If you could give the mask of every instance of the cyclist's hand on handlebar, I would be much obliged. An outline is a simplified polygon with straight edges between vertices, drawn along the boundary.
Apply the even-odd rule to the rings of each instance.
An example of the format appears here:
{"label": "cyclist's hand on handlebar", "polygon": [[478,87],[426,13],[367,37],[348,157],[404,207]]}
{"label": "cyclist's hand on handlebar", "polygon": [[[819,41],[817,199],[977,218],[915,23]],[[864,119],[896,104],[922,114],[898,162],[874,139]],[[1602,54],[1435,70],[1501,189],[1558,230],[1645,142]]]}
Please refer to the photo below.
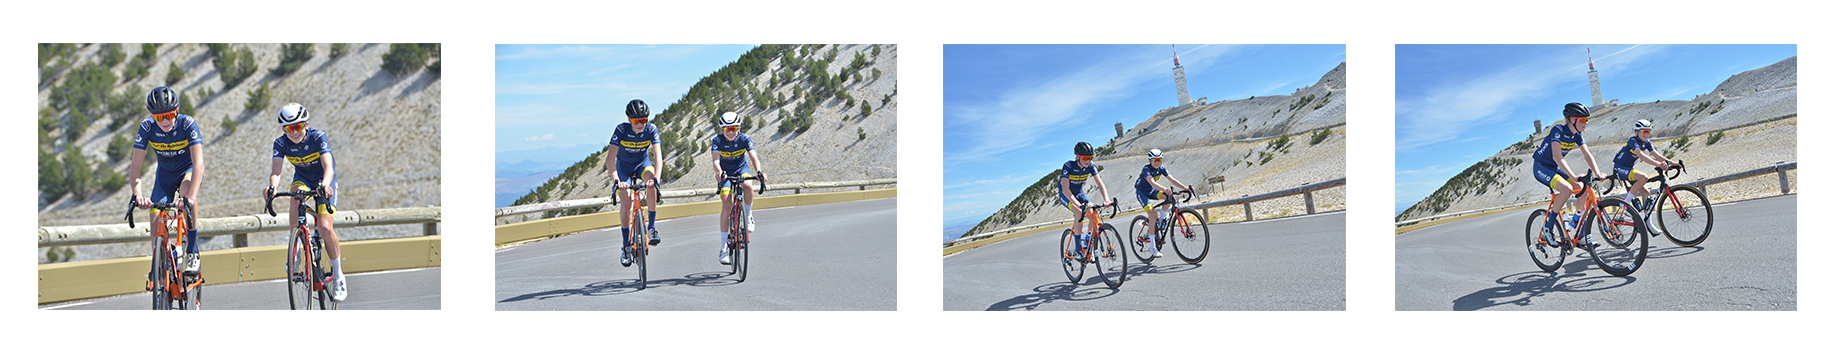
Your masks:
{"label": "cyclist's hand on handlebar", "polygon": [[630,185],[626,182],[622,181],[617,181],[616,184],[616,188],[619,189],[627,189]]}
{"label": "cyclist's hand on handlebar", "polygon": [[137,208],[146,209],[151,207],[151,202],[148,198],[138,195],[134,196],[134,203]]}

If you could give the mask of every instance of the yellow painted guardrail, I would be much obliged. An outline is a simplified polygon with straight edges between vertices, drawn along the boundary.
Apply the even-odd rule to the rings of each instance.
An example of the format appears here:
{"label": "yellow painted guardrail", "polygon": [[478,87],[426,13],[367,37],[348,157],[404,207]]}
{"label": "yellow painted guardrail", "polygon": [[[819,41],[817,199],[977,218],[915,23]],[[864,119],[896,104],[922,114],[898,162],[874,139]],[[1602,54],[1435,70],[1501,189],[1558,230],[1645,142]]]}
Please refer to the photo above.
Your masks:
{"label": "yellow painted guardrail", "polygon": [[[38,265],[38,303],[42,304],[98,297],[144,292],[151,261],[149,256],[83,261]],[[441,265],[441,235],[350,241],[341,242],[341,249],[346,259],[343,266],[348,273],[411,268],[436,267]],[[286,245],[246,247],[200,252],[202,274],[208,285],[282,278],[284,274]]]}
{"label": "yellow painted guardrail", "polygon": [[[590,214],[552,218],[495,226],[495,246],[565,234],[617,226],[619,222],[619,211],[610,211]],[[886,189],[757,197],[754,203],[754,209],[766,209],[793,206],[855,201],[896,197],[897,189]],[[720,201],[707,201],[692,203],[662,205],[657,207],[657,219],[668,219],[700,215],[720,213]]]}

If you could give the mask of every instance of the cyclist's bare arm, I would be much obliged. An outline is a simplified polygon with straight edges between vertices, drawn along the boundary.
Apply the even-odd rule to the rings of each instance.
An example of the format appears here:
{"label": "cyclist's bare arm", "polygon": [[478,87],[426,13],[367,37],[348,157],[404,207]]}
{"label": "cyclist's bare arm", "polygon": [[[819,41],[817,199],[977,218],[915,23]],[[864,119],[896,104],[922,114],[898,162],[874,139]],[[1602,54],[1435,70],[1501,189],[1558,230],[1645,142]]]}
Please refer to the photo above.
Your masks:
{"label": "cyclist's bare arm", "polygon": [[611,183],[618,186],[625,184],[624,180],[619,179],[617,169],[618,169],[617,154],[619,151],[615,145],[609,144],[605,151],[606,156],[605,163],[607,170],[610,175]]}
{"label": "cyclist's bare arm", "polygon": [[724,177],[724,173],[721,168],[720,161],[721,161],[720,152],[714,149],[710,151],[711,158],[711,162],[714,173],[719,180]]}
{"label": "cyclist's bare arm", "polygon": [[1597,167],[1597,163],[1593,154],[1583,140],[1582,141],[1579,148],[1592,173],[1596,175],[1601,175],[1606,174]]}
{"label": "cyclist's bare arm", "polygon": [[1187,190],[1191,188],[1179,181],[1176,177],[1172,176],[1170,178],[1172,183],[1176,186],[1179,187],[1183,188]]}
{"label": "cyclist's bare arm", "polygon": [[1069,200],[1069,203],[1076,205],[1081,205],[1080,200],[1074,197],[1070,188],[1069,181],[1065,176],[1058,178],[1060,185],[1059,190],[1064,198]]}
{"label": "cyclist's bare arm", "polygon": [[1170,189],[1159,184],[1149,175],[1142,176],[1144,182],[1149,184],[1156,190],[1167,193],[1171,191]]}
{"label": "cyclist's bare arm", "polygon": [[751,166],[750,168],[757,174],[764,174],[765,172],[761,166],[757,155],[755,151],[751,150],[747,150],[748,161]]}
{"label": "cyclist's bare arm", "polygon": [[198,190],[204,181],[203,176],[206,172],[202,152],[202,146],[195,144],[189,146],[189,153],[192,159],[192,170],[191,181],[188,192],[190,196],[186,201],[196,207],[198,195]]}
{"label": "cyclist's bare arm", "polygon": [[129,175],[132,194],[137,203],[140,203],[141,195],[143,162],[145,158],[145,149],[132,149],[131,159],[132,159],[129,169]]}
{"label": "cyclist's bare arm", "polygon": [[[1103,179],[1097,169],[1096,172],[1089,177],[1095,182],[1101,193],[1102,199],[1107,200],[1113,199],[1111,198]],[[1112,203],[1102,203],[1101,206],[1110,205]]]}
{"label": "cyclist's bare arm", "polygon": [[660,177],[660,169],[664,167],[665,165],[662,160],[662,152],[661,147],[658,142],[655,142],[648,147],[650,148],[649,155],[652,159],[652,164],[654,164],[652,172],[652,178],[655,183],[663,180]]}
{"label": "cyclist's bare arm", "polygon": [[269,188],[276,188],[280,179],[280,175],[284,165],[284,160],[280,158],[272,158],[271,174],[269,177]]}

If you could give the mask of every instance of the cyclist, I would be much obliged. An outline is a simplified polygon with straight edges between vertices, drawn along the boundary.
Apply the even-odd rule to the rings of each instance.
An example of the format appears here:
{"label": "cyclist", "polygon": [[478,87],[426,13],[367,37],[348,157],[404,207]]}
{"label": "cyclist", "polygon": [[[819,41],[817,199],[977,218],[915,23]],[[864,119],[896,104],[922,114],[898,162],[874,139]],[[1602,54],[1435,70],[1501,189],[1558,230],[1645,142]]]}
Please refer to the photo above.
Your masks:
{"label": "cyclist", "polygon": [[748,135],[740,133],[741,116],[734,112],[726,112],[719,118],[719,127],[722,134],[713,137],[711,145],[712,164],[716,171],[723,204],[721,209],[722,215],[719,219],[719,264],[730,264],[727,242],[730,233],[726,227],[731,217],[746,216],[748,232],[753,232],[755,228],[752,207],[755,186],[753,181],[742,181],[739,185],[743,198],[743,215],[730,215],[731,201],[727,195],[734,190],[725,177],[748,177],[752,174],[765,174],[759,170],[760,163],[751,139]]}
{"label": "cyclist", "polygon": [[[176,196],[196,210],[198,189],[202,182],[203,169],[202,140],[198,125],[190,115],[177,113],[177,93],[166,86],[155,87],[147,96],[146,107],[151,116],[142,121],[133,145],[129,175],[131,187],[137,207],[145,209],[156,203],[172,202]],[[143,161],[148,147],[152,147],[158,162],[152,195],[153,199],[141,196]],[[195,275],[199,270],[197,231],[188,233],[186,238],[185,273]]]}
{"label": "cyclist", "polygon": [[[310,112],[299,103],[289,103],[281,108],[277,119],[278,125],[283,127],[284,135],[275,139],[272,149],[272,165],[267,187],[263,189],[264,200],[273,195],[280,179],[284,160],[294,166],[294,174],[290,187],[298,191],[315,190],[318,208],[314,210],[314,223],[325,242],[332,267],[334,302],[341,302],[347,298],[347,282],[342,270],[340,243],[334,227],[338,183],[329,138],[325,132],[309,127]],[[299,212],[300,200],[290,202],[289,214],[291,220],[302,216]]]}
{"label": "cyclist", "polygon": [[[1532,168],[1535,179],[1544,182],[1551,190],[1551,200],[1548,209],[1550,213],[1557,215],[1567,197],[1585,185],[1576,181],[1576,174],[1565,161],[1563,156],[1576,147],[1582,151],[1586,163],[1594,175],[1603,174],[1597,167],[1596,161],[1583,139],[1581,134],[1590,121],[1590,110],[1580,103],[1567,103],[1562,111],[1565,121],[1550,128],[1550,133],[1538,147],[1532,157],[1535,162]],[[1582,198],[1577,201],[1576,211],[1587,209],[1586,199]],[[1569,214],[1569,223],[1578,223],[1571,220],[1577,219],[1578,214]],[[1555,227],[1555,222],[1551,221],[1543,227]],[[1562,217],[1554,217],[1555,221]]]}
{"label": "cyclist", "polygon": [[[627,180],[640,177],[653,193],[645,202],[649,216],[648,228],[651,229],[649,245],[656,245],[661,241],[652,221],[656,214],[656,207],[658,170],[652,164],[662,164],[659,130],[649,123],[650,111],[646,103],[638,99],[632,99],[624,110],[630,122],[617,125],[606,152],[608,169],[615,185],[615,193],[623,203],[634,201],[627,193],[619,191],[630,187]],[[631,216],[625,207],[621,207],[621,224],[623,245],[621,263],[624,267],[632,264],[631,234],[627,222]]]}
{"label": "cyclist", "polygon": [[1083,187],[1084,183],[1091,179],[1096,183],[1103,199],[1111,199],[1103,180],[1097,176],[1097,171],[1092,162],[1095,154],[1094,148],[1087,142],[1078,142],[1075,147],[1076,160],[1065,162],[1057,181],[1058,191],[1058,203],[1067,206],[1074,214],[1073,231],[1077,241],[1077,247],[1071,256],[1076,256],[1083,251],[1091,236],[1084,233],[1082,226],[1084,220],[1082,210],[1083,206],[1104,207],[1113,203],[1106,203],[1095,206],[1086,197]]}
{"label": "cyclist", "polygon": [[[1656,167],[1664,167],[1680,163],[1671,161],[1655,150],[1650,140],[1652,136],[1652,123],[1646,119],[1639,119],[1633,126],[1634,135],[1627,140],[1626,144],[1613,159],[1614,177],[1627,180],[1631,183],[1627,188],[1626,200],[1636,205],[1641,213],[1645,205],[1638,200],[1648,197],[1650,193],[1644,185],[1648,182],[1649,177],[1642,173],[1633,170],[1636,161],[1641,160]],[[1657,235],[1661,233],[1658,227],[1652,222],[1646,222],[1647,227],[1652,235]]]}
{"label": "cyclist", "polygon": [[[1163,156],[1161,151],[1157,149],[1152,149],[1147,153],[1148,164],[1143,167],[1135,183],[1136,194],[1139,202],[1145,207],[1147,214],[1152,215],[1152,227],[1146,227],[1138,238],[1152,242],[1152,258],[1162,257],[1161,253],[1155,245],[1157,233],[1152,228],[1162,225],[1166,215],[1170,213],[1172,205],[1165,205],[1154,210],[1152,200],[1163,200],[1170,195],[1172,189],[1158,184],[1158,180],[1169,174],[1163,164]],[[1169,180],[1174,186],[1193,191],[1191,187],[1183,184],[1174,177]]]}

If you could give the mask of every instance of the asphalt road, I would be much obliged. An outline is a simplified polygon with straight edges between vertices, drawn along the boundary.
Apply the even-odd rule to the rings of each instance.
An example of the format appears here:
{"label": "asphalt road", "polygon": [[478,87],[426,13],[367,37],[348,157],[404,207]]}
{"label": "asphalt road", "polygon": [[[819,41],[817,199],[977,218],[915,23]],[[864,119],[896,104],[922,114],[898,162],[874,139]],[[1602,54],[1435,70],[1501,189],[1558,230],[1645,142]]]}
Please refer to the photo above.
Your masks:
{"label": "asphalt road", "polygon": [[1625,277],[1613,277],[1600,270],[1588,256],[1576,251],[1555,274],[1540,271],[1529,258],[1524,241],[1523,227],[1534,207],[1453,222],[1398,235],[1396,243],[1396,310],[1796,310],[1796,223],[1797,195],[1790,195],[1714,205],[1714,224],[1708,239],[1696,247],[1678,247],[1661,236],[1651,238],[1648,260],[1635,272]]}
{"label": "asphalt road", "polygon": [[[441,267],[424,268],[347,274],[348,299],[338,305],[339,310],[439,310],[441,306]],[[289,310],[288,286],[280,280],[205,285],[202,292],[202,309],[208,310]],[[139,293],[40,306],[40,309],[81,310],[148,310],[151,306],[151,295],[145,291]]]}
{"label": "asphalt road", "polygon": [[496,252],[495,307],[503,310],[896,310],[896,198],[755,210],[757,229],[751,241],[748,280],[741,282],[716,260],[719,244],[715,214],[657,221],[662,240],[648,256],[648,289],[638,289],[637,269],[618,265],[620,228],[610,227],[502,249]]}
{"label": "asphalt road", "polygon": [[[1097,278],[1091,264],[1080,283],[1069,283],[1058,260],[1060,230],[1050,230],[992,244],[944,258],[944,310],[1344,310],[1346,306],[1345,267],[1345,212],[1333,212],[1292,218],[1210,225],[1211,248],[1205,260],[1194,265],[1183,263],[1167,245],[1163,257],[1146,266],[1128,255],[1132,269],[1120,289],[1109,289]],[[1107,221],[1125,233],[1131,217],[1120,217]]]}

